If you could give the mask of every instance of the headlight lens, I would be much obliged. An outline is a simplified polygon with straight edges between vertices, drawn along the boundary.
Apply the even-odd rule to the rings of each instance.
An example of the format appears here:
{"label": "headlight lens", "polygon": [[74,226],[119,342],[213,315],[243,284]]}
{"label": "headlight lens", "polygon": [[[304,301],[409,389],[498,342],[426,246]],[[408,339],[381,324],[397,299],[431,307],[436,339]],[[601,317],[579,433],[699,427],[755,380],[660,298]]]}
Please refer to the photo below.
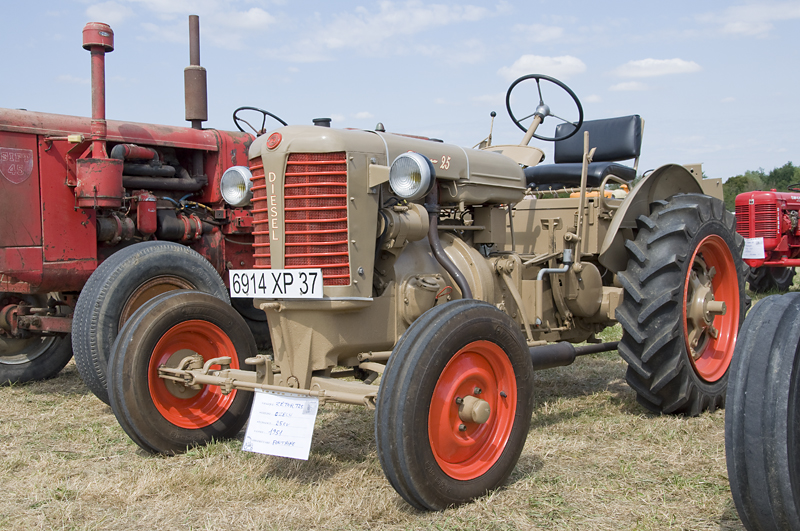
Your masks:
{"label": "headlight lens", "polygon": [[405,200],[416,200],[422,198],[428,194],[432,188],[435,176],[434,167],[428,158],[416,152],[408,152],[400,155],[395,159],[390,168],[389,183],[394,193]]}
{"label": "headlight lens", "polygon": [[220,188],[221,194],[225,202],[234,207],[241,207],[247,205],[250,201],[252,195],[251,191],[252,183],[251,179],[252,175],[248,167],[240,166],[235,166],[226,170],[223,175],[220,182]]}

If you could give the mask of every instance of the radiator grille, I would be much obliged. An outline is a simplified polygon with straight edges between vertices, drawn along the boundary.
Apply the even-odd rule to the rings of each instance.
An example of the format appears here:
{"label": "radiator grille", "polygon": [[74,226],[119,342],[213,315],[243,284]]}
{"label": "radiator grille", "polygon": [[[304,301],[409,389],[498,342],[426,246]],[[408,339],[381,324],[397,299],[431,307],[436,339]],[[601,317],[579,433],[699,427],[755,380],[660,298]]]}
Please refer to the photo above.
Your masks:
{"label": "radiator grille", "polygon": [[768,204],[756,204],[752,205],[752,218],[751,215],[751,205],[737,205],[735,213],[736,217],[736,228],[738,233],[746,238],[760,237],[769,238],[774,238],[779,237],[778,230],[778,210],[776,204],[766,203]]}
{"label": "radiator grille", "polygon": [[269,218],[267,202],[265,172],[260,157],[250,161],[250,168],[252,175],[252,185],[251,190],[253,194],[252,200],[254,221],[253,222],[254,229],[253,233],[255,238],[254,245],[254,250],[255,268],[271,268],[271,264],[269,240]]}
{"label": "radiator grille", "polygon": [[322,268],[324,285],[333,286],[350,285],[350,277],[347,208],[347,165],[345,152],[315,154],[297,153],[290,154],[287,162],[284,186],[285,233],[285,269],[317,267]]}
{"label": "radiator grille", "polygon": [[[347,209],[347,162],[345,152],[316,154],[295,153],[288,156],[283,186],[284,202],[284,269],[322,268],[324,285],[329,286],[350,285],[350,272]],[[255,245],[254,243],[255,268],[271,268],[269,210],[265,174],[261,159],[251,161]]]}

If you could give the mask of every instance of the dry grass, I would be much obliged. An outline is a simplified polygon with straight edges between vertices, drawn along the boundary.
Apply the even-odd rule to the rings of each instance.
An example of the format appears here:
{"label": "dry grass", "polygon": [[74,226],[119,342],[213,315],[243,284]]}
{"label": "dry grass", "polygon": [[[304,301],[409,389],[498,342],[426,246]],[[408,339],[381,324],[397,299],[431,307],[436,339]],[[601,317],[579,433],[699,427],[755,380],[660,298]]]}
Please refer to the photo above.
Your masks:
{"label": "dry grass", "polygon": [[723,411],[694,418],[659,417],[645,413],[624,381],[625,364],[613,353],[580,358],[574,366],[537,373],[536,405],[531,430],[520,462],[505,488],[467,505],[438,513],[417,512],[404,503],[385,479],[376,456],[372,413],[355,406],[327,406],[320,411],[309,461],[304,462],[240,452],[241,440],[219,442],[170,459],[145,454],[125,436],[110,410],[84,387],[72,362],[55,380],[0,388],[0,528],[5,529],[471,529],[743,529],[732,504],[724,460]]}

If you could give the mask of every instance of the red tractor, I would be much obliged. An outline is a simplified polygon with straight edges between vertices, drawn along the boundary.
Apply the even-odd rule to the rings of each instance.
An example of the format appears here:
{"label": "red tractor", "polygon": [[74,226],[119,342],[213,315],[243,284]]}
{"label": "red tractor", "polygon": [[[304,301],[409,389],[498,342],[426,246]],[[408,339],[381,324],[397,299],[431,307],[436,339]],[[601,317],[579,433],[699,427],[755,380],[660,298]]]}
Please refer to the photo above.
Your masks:
{"label": "red tractor", "polygon": [[[114,49],[113,32],[107,24],[89,23],[83,28],[83,47],[92,53],[92,119],[0,108],[0,215],[4,227],[0,234],[0,384],[46,378],[56,375],[74,354],[82,378],[98,397],[108,402],[105,373],[109,350],[122,324],[139,306],[156,295],[175,289],[197,289],[229,301],[227,286],[220,275],[229,268],[253,268],[253,216],[249,206],[250,184],[240,169],[248,164],[248,147],[270,117],[286,124],[271,113],[252,108],[238,108],[233,119],[240,133],[200,128],[207,118],[206,71],[199,64],[199,20],[193,15],[190,19],[190,64],[185,70],[186,117],[193,127],[177,127],[105,120],[104,57]],[[234,301],[262,347],[270,342],[265,315],[246,301]],[[241,111],[261,111],[260,130],[241,117]],[[241,124],[251,126],[255,135],[244,132]]]}
{"label": "red tractor", "polygon": [[757,293],[772,291],[787,291],[792,284],[796,266],[800,265],[800,227],[798,221],[800,217],[800,184],[788,186],[789,192],[765,191],[756,191],[739,194],[735,201],[735,212],[737,223],[737,232],[745,238],[746,244],[744,260],[750,267],[748,278],[751,290]]}

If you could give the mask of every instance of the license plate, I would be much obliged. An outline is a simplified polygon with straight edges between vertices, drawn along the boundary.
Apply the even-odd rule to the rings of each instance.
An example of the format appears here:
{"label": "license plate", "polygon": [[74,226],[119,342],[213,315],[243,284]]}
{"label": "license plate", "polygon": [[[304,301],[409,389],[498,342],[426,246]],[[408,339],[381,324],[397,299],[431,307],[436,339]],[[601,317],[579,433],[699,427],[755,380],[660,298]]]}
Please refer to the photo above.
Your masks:
{"label": "license plate", "polygon": [[231,297],[236,298],[294,299],[319,299],[323,297],[323,286],[322,269],[269,269],[229,270],[229,280]]}

